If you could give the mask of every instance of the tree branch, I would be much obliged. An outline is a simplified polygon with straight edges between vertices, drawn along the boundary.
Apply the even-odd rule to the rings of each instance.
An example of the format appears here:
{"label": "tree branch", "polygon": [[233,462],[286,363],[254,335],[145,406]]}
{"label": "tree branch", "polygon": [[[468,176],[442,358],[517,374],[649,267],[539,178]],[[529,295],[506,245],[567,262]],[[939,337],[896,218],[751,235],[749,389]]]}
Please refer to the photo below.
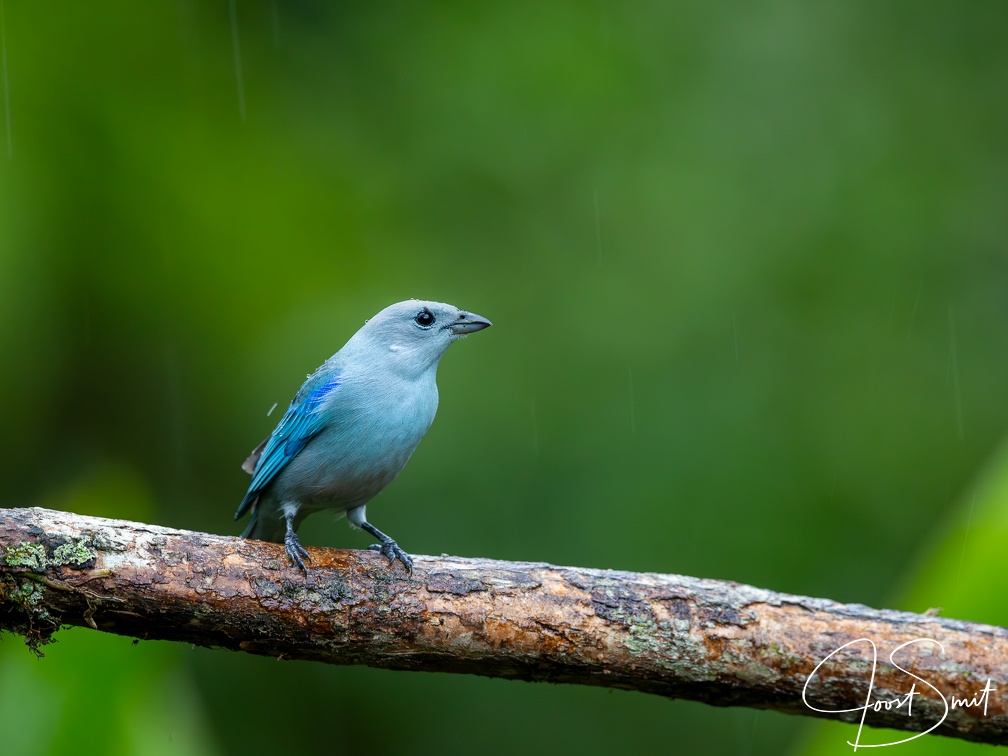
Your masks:
{"label": "tree branch", "polygon": [[[874,672],[873,694],[866,724],[923,732],[939,721],[955,699],[972,699],[975,705],[953,707],[934,733],[990,743],[1008,744],[1008,683],[1008,653],[1008,629],[778,593],[729,582],[670,575],[573,568],[477,559],[416,557],[412,576],[375,553],[313,548],[308,577],[291,568],[280,545],[34,508],[0,510],[0,628],[21,634],[36,652],[61,625],[76,625],[143,639],[164,639],[280,657],[399,669],[459,672],[517,679],[599,685],[725,705],[739,705],[861,722]],[[816,669],[832,652],[857,639],[871,639],[878,646],[879,666],[874,671],[868,642],[855,643]],[[907,696],[912,709],[877,703]],[[888,654],[905,642],[919,640],[897,651],[891,664]],[[807,681],[807,704],[833,713],[814,712],[802,699]]]}

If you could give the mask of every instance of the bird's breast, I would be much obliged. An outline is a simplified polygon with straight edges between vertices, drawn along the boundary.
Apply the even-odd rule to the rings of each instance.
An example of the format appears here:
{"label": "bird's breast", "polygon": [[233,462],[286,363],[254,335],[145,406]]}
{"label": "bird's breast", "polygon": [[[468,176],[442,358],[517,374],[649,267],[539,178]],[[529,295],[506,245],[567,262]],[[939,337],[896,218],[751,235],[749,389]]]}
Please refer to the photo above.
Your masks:
{"label": "bird's breast", "polygon": [[437,407],[437,385],[401,385],[371,381],[354,387],[320,409],[327,414],[323,428],[299,453],[278,476],[275,493],[279,498],[296,499],[308,503],[313,501],[322,506],[348,509],[372,498],[400,472],[433,422]]}

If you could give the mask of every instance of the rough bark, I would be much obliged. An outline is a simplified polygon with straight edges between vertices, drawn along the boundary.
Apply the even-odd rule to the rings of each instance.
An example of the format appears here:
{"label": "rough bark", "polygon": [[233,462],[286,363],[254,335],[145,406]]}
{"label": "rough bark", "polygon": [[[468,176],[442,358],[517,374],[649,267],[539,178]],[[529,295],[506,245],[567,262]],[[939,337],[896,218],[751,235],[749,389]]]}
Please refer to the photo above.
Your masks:
{"label": "rough bark", "polygon": [[[312,562],[307,577],[291,567],[279,545],[33,508],[0,510],[0,628],[19,633],[37,651],[61,625],[76,625],[143,639],[166,639],[278,657],[411,670],[434,670],[529,680],[608,686],[721,705],[739,705],[860,722],[868,700],[866,724],[922,732],[941,720],[953,698],[973,700],[974,706],[952,708],[933,733],[992,743],[1008,743],[1008,629],[778,593],[735,583],[679,576],[473,559],[416,556],[413,574],[371,552],[309,548]],[[878,668],[874,671],[868,642],[856,643],[815,670],[834,650],[857,639],[871,639],[878,647]],[[910,694],[911,709],[877,704]],[[826,710],[853,709],[844,714],[814,712],[807,704]],[[892,664],[888,655],[901,644],[920,639],[898,651]]]}

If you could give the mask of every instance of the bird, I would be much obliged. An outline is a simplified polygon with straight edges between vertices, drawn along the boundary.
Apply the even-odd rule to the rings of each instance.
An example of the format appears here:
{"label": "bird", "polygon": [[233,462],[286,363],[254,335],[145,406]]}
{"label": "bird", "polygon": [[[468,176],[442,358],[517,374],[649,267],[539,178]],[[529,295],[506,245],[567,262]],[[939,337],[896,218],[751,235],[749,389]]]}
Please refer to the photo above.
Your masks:
{"label": "bird", "polygon": [[449,304],[411,299],[388,306],[370,319],[331,357],[307,377],[273,432],[253,450],[241,467],[253,478],[236,512],[236,521],[250,511],[252,517],[241,537],[283,543],[292,564],[307,575],[306,561],[312,561],[295,532],[307,515],[326,509],[346,515],[351,526],[364,530],[380,542],[369,547],[388,558],[390,566],[398,559],[410,573],[414,562],[396,541],[371,524],[366,518],[366,505],[399,474],[432,424],[439,403],[436,376],[439,361],[449,346],[467,335],[492,326],[488,319]]}

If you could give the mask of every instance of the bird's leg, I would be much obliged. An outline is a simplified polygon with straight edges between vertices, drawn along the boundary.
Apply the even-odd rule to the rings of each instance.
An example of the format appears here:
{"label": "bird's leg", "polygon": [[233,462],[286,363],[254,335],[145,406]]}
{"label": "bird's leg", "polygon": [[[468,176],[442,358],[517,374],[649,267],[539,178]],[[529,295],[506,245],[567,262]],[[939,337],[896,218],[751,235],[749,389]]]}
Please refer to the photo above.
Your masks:
{"label": "bird's leg", "polygon": [[366,521],[362,524],[362,528],[371,534],[375,538],[379,539],[380,543],[370,545],[368,550],[378,551],[389,559],[390,564],[397,559],[404,565],[408,572],[412,572],[413,568],[413,560],[404,550],[399,547],[396,541],[382,532]]}
{"label": "bird's leg", "polygon": [[404,565],[408,572],[413,572],[413,560],[406,552],[399,547],[396,541],[382,532],[366,520],[365,507],[361,506],[347,512],[348,519],[352,525],[364,530],[380,541],[380,543],[371,545],[368,549],[379,552],[388,558],[391,564],[397,559]]}
{"label": "bird's leg", "polygon": [[307,568],[304,562],[305,559],[311,561],[309,554],[305,548],[301,545],[294,529],[294,520],[297,509],[297,505],[289,505],[285,504],[283,508],[286,522],[286,532],[284,540],[285,548],[287,554],[292,561],[294,565],[298,567],[307,575]]}

